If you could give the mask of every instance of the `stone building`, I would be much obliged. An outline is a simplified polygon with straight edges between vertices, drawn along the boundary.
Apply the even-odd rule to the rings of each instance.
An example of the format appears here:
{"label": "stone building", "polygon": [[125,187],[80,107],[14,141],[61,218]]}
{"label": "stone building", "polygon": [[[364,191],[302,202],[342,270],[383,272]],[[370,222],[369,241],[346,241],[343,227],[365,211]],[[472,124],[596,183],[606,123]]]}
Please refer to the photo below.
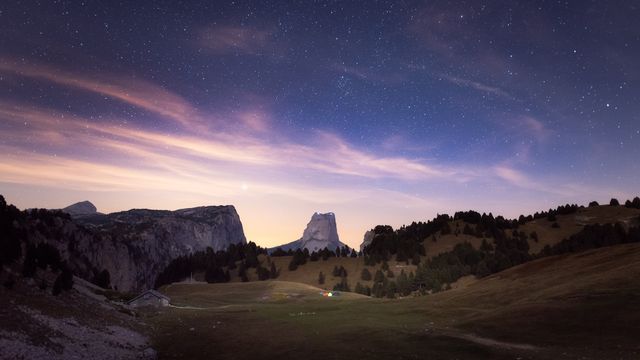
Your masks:
{"label": "stone building", "polygon": [[162,294],[155,290],[147,290],[134,298],[127,303],[132,307],[153,306],[168,306],[170,302],[170,298]]}

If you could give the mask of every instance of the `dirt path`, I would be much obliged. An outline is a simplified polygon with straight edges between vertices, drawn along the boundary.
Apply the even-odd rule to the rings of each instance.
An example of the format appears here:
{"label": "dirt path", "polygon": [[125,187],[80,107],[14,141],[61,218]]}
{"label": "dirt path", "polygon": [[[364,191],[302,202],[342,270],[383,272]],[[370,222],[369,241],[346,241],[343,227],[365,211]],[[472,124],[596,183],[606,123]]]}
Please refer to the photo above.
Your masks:
{"label": "dirt path", "polygon": [[533,345],[527,344],[513,343],[500,341],[488,338],[482,337],[472,334],[458,333],[450,332],[446,332],[442,334],[444,335],[461,339],[476,343],[482,345],[497,348],[512,350],[521,350],[534,351],[542,349]]}

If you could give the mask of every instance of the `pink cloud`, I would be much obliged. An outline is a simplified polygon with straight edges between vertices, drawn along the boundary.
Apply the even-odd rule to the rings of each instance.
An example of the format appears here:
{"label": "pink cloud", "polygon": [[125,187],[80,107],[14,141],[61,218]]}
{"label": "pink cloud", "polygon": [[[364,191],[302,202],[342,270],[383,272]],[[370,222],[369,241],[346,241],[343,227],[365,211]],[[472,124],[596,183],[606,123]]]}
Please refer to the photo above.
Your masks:
{"label": "pink cloud", "polygon": [[19,61],[0,58],[0,72],[10,72],[25,77],[44,80],[68,87],[74,88],[107,96],[157,114],[174,121],[187,128],[192,128],[202,125],[197,123],[194,109],[186,100],[160,87],[139,79],[133,79],[116,76],[97,77],[79,75],[43,65],[30,65]]}

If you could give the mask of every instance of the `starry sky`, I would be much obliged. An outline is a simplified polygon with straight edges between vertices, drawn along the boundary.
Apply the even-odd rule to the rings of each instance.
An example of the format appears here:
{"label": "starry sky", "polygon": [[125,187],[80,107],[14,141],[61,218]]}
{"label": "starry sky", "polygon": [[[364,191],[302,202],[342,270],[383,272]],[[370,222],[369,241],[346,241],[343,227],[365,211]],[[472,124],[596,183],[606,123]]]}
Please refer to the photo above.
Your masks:
{"label": "starry sky", "polygon": [[471,209],[514,217],[566,203],[608,202],[611,197],[626,199],[638,194],[640,182],[640,4],[631,1],[138,1],[7,1],[0,3],[0,193],[20,208],[38,207],[59,208],[81,200],[91,200],[102,213],[137,208],[174,209],[202,205],[235,204],[249,239],[267,247],[298,239],[314,211],[335,212],[341,241],[357,247],[365,231],[378,224],[398,225],[431,218],[437,214]]}

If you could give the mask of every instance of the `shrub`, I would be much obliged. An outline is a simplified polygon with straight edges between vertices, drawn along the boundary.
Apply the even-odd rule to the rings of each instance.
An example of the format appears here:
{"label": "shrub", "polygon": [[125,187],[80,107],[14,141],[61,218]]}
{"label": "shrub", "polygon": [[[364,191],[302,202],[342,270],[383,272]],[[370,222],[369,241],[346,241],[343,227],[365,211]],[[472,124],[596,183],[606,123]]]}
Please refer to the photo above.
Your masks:
{"label": "shrub", "polygon": [[62,264],[62,270],[56,279],[54,283],[53,289],[52,291],[53,295],[59,295],[63,291],[67,291],[72,289],[73,285],[73,275],[72,273],[65,264]]}
{"label": "shrub", "polygon": [[372,279],[372,275],[370,271],[366,268],[363,268],[361,275],[361,279],[364,281],[369,281]]}
{"label": "shrub", "polygon": [[110,273],[105,268],[104,270],[94,275],[94,277],[92,281],[94,284],[98,286],[106,289],[110,287]]}

